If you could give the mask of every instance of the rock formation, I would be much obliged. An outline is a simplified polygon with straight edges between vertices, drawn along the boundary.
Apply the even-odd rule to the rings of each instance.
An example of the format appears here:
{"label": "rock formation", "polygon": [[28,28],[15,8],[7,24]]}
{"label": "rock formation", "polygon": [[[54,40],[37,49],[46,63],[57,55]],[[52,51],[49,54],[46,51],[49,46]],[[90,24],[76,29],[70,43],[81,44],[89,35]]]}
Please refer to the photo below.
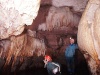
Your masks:
{"label": "rock formation", "polygon": [[99,0],[90,0],[88,3],[88,0],[41,0],[41,3],[40,0],[0,0],[0,11],[1,9],[0,16],[0,43],[0,60],[3,62],[0,62],[0,69],[2,69],[7,72],[6,73],[10,71],[12,72],[16,72],[20,70],[23,70],[34,67],[34,66],[39,67],[43,67],[43,55],[48,54],[55,58],[53,59],[63,64],[65,64],[64,52],[66,47],[69,43],[69,37],[72,35],[76,36],[76,38],[78,41],[79,48],[84,55],[87,61],[91,71],[93,75],[99,75],[98,71],[100,67],[99,66],[100,62],[99,61],[100,57],[99,44],[99,7],[100,3]]}
{"label": "rock formation", "polygon": [[[98,75],[100,74],[99,69],[100,71],[100,64],[99,66],[100,62],[100,50],[99,50],[100,48],[99,41],[100,43],[99,38],[100,35],[99,34],[100,29],[99,31],[99,25],[100,21],[99,20],[100,16],[99,11],[100,13],[100,6],[99,8],[100,4],[100,1],[98,0],[94,1],[96,0],[90,0],[88,3],[88,4],[83,14],[80,22],[78,28],[78,44],[83,53],[86,58],[91,70],[92,74],[94,75]],[[82,42],[83,41],[85,42]]]}
{"label": "rock formation", "polygon": [[39,8],[40,4],[40,0],[33,0],[35,1],[31,0],[27,1],[29,0],[0,0],[0,12],[1,10],[0,14],[1,18],[0,16],[0,31],[1,29],[0,34],[0,39],[4,39],[7,38],[12,35],[18,35],[22,33],[24,29],[24,25],[26,24],[27,25],[31,25],[33,21],[33,19],[35,19],[38,13]]}

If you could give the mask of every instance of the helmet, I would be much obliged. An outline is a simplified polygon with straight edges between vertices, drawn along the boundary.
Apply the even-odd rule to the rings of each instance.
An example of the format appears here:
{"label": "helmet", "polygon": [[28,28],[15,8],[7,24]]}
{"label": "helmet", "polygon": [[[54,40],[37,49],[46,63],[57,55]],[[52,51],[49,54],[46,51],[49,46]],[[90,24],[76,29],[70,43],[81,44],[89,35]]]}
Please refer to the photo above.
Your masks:
{"label": "helmet", "polygon": [[45,60],[47,61],[51,61],[52,60],[50,56],[49,55],[45,55]]}

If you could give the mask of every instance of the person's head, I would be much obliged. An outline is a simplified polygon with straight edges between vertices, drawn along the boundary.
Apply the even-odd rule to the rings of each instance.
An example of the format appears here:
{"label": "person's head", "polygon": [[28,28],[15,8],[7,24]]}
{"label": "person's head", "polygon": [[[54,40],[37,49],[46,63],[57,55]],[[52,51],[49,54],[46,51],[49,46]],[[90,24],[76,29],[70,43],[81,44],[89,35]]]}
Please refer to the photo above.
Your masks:
{"label": "person's head", "polygon": [[45,65],[50,61],[52,61],[52,59],[49,55],[45,55],[44,60],[43,60],[45,64]]}
{"label": "person's head", "polygon": [[48,61],[52,61],[52,59],[49,55],[45,55],[44,60]]}
{"label": "person's head", "polygon": [[72,37],[70,37],[70,44],[74,44],[75,43],[75,39]]}

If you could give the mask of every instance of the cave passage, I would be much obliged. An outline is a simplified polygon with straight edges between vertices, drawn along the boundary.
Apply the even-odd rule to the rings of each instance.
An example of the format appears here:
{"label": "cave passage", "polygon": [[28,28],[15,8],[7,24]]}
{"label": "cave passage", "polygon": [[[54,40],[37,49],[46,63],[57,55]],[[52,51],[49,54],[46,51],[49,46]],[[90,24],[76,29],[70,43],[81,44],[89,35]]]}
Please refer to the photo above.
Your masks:
{"label": "cave passage", "polygon": [[[85,59],[82,53],[78,50],[76,51],[75,60],[75,75],[91,75],[88,67]],[[33,67],[33,68],[26,70],[12,73],[9,74],[11,75],[48,75],[46,68],[41,68]],[[67,66],[63,64],[61,64],[61,71],[62,75],[68,75],[67,68]],[[2,75],[1,73],[0,75]]]}

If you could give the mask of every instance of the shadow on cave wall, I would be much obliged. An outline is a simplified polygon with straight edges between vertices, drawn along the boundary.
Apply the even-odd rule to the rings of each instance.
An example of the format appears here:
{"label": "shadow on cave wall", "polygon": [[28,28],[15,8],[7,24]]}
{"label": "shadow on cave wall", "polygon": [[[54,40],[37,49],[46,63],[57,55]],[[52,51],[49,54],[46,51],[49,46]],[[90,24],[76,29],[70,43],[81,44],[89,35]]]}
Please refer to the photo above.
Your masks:
{"label": "shadow on cave wall", "polygon": [[80,50],[76,50],[75,60],[76,70],[77,75],[91,75],[91,73],[90,73],[88,65],[83,55]]}
{"label": "shadow on cave wall", "polygon": [[[76,52],[75,58],[75,62],[76,70],[75,68],[76,72],[75,70],[76,74],[77,75],[91,75],[89,69],[87,65],[87,63],[82,53],[78,50]],[[12,73],[9,75],[48,75],[46,68],[42,68],[41,66],[41,68],[35,67],[27,70],[21,71],[20,71],[16,73]],[[67,68],[66,64],[62,64],[61,62],[61,67],[62,75],[68,75]],[[55,61],[56,61],[56,60],[55,59]],[[1,75],[1,74],[0,73],[0,75]]]}

